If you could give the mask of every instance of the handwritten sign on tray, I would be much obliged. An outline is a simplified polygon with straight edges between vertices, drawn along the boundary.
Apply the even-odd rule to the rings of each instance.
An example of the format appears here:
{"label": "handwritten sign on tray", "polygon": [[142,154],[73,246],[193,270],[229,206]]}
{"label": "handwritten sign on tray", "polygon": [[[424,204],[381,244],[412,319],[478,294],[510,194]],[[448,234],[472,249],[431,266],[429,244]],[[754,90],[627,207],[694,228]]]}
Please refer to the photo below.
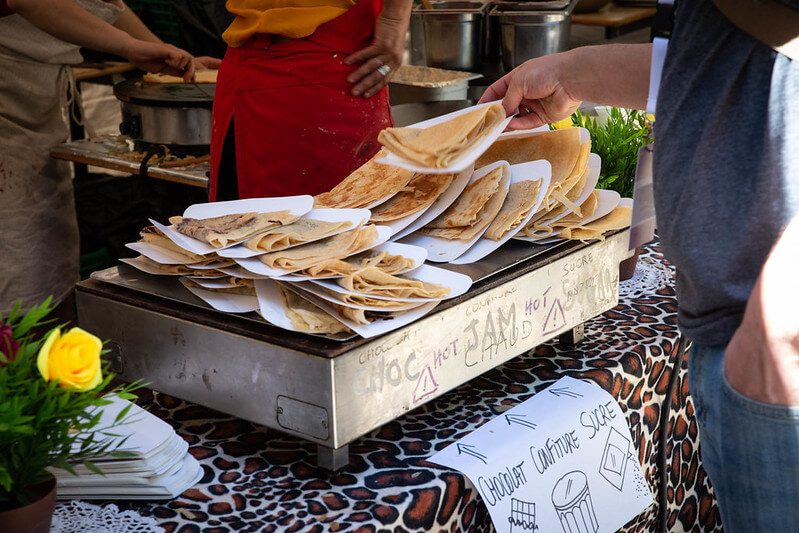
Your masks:
{"label": "handwritten sign on tray", "polygon": [[545,532],[554,533],[591,533],[616,531],[654,502],[644,478],[624,415],[613,397],[598,386],[569,377],[563,377],[551,386],[499,416],[433,456],[428,460],[463,472],[476,487],[488,509],[497,533]]}

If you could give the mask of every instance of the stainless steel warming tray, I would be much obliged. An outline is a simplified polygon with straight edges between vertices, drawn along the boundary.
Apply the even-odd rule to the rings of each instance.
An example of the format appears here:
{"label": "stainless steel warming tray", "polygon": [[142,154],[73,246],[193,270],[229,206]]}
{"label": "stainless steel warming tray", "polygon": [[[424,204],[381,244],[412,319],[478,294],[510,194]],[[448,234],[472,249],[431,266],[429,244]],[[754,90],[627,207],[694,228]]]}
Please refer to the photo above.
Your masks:
{"label": "stainless steel warming tray", "polygon": [[122,112],[121,133],[143,143],[189,146],[210,145],[211,125],[211,114],[215,84],[174,84],[148,83],[138,79],[128,79],[114,86],[114,94],[121,102]]}
{"label": "stainless steel warming tray", "polygon": [[405,327],[369,340],[358,337],[342,341],[288,332],[267,324],[255,314],[242,316],[217,312],[182,288],[175,278],[147,275],[123,265],[95,273],[76,287],[79,324],[107,341],[115,369],[124,380],[144,379],[156,390],[225,412],[317,443],[319,465],[333,470],[348,463],[348,444],[368,432],[554,337],[578,334],[584,322],[618,304],[618,263],[628,256],[628,229],[591,244],[572,242],[540,247],[514,240],[473,265],[445,265],[473,278],[474,284],[465,295],[442,303],[429,315]]}

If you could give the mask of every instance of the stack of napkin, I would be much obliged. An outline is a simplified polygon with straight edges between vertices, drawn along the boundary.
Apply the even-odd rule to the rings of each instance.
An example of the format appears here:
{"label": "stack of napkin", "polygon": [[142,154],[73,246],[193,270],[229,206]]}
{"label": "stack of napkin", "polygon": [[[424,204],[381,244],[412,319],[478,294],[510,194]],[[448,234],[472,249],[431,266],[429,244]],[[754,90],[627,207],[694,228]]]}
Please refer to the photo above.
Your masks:
{"label": "stack of napkin", "polygon": [[93,463],[102,471],[103,475],[94,472],[81,463],[71,464],[78,476],[62,469],[50,469],[57,479],[57,498],[62,499],[143,499],[174,498],[198,482],[202,476],[202,469],[198,461],[188,454],[188,445],[174,430],[171,426],[154,415],[127,401],[116,397],[109,397],[113,403],[103,407],[98,429],[109,427],[124,408],[131,406],[124,423],[109,430],[123,443],[117,447],[112,445],[109,450],[130,452],[131,457],[119,458],[107,455],[91,459]]}

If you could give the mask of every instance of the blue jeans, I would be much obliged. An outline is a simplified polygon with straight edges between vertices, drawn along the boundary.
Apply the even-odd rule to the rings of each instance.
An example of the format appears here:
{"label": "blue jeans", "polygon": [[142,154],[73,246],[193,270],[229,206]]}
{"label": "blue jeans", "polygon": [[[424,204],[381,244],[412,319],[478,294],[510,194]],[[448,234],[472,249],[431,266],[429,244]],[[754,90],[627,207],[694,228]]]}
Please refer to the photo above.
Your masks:
{"label": "blue jeans", "polygon": [[767,404],[752,400],[735,391],[726,380],[723,363],[725,347],[693,345],[690,351],[688,370],[689,387],[700,429],[701,461],[715,489],[725,533],[744,532],[750,533],[765,532],[799,532],[799,406],[790,407]]}

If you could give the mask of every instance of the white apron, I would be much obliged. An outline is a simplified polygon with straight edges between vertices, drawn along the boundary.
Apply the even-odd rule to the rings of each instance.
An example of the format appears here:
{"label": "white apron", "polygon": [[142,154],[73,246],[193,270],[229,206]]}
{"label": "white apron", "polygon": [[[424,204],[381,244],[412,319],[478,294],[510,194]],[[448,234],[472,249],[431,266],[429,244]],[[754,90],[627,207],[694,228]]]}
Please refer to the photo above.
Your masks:
{"label": "white apron", "polygon": [[[0,18],[0,315],[6,316],[17,301],[22,301],[23,310],[42,302],[49,294],[59,301],[69,294],[79,278],[79,238],[70,163],[52,158],[49,154],[50,148],[68,140],[69,130],[64,110],[74,90],[74,78],[68,65],[82,62],[78,47],[55,38],[33,26],[17,14]],[[75,0],[78,4],[108,22],[113,22],[121,12],[120,8],[100,0]]]}

